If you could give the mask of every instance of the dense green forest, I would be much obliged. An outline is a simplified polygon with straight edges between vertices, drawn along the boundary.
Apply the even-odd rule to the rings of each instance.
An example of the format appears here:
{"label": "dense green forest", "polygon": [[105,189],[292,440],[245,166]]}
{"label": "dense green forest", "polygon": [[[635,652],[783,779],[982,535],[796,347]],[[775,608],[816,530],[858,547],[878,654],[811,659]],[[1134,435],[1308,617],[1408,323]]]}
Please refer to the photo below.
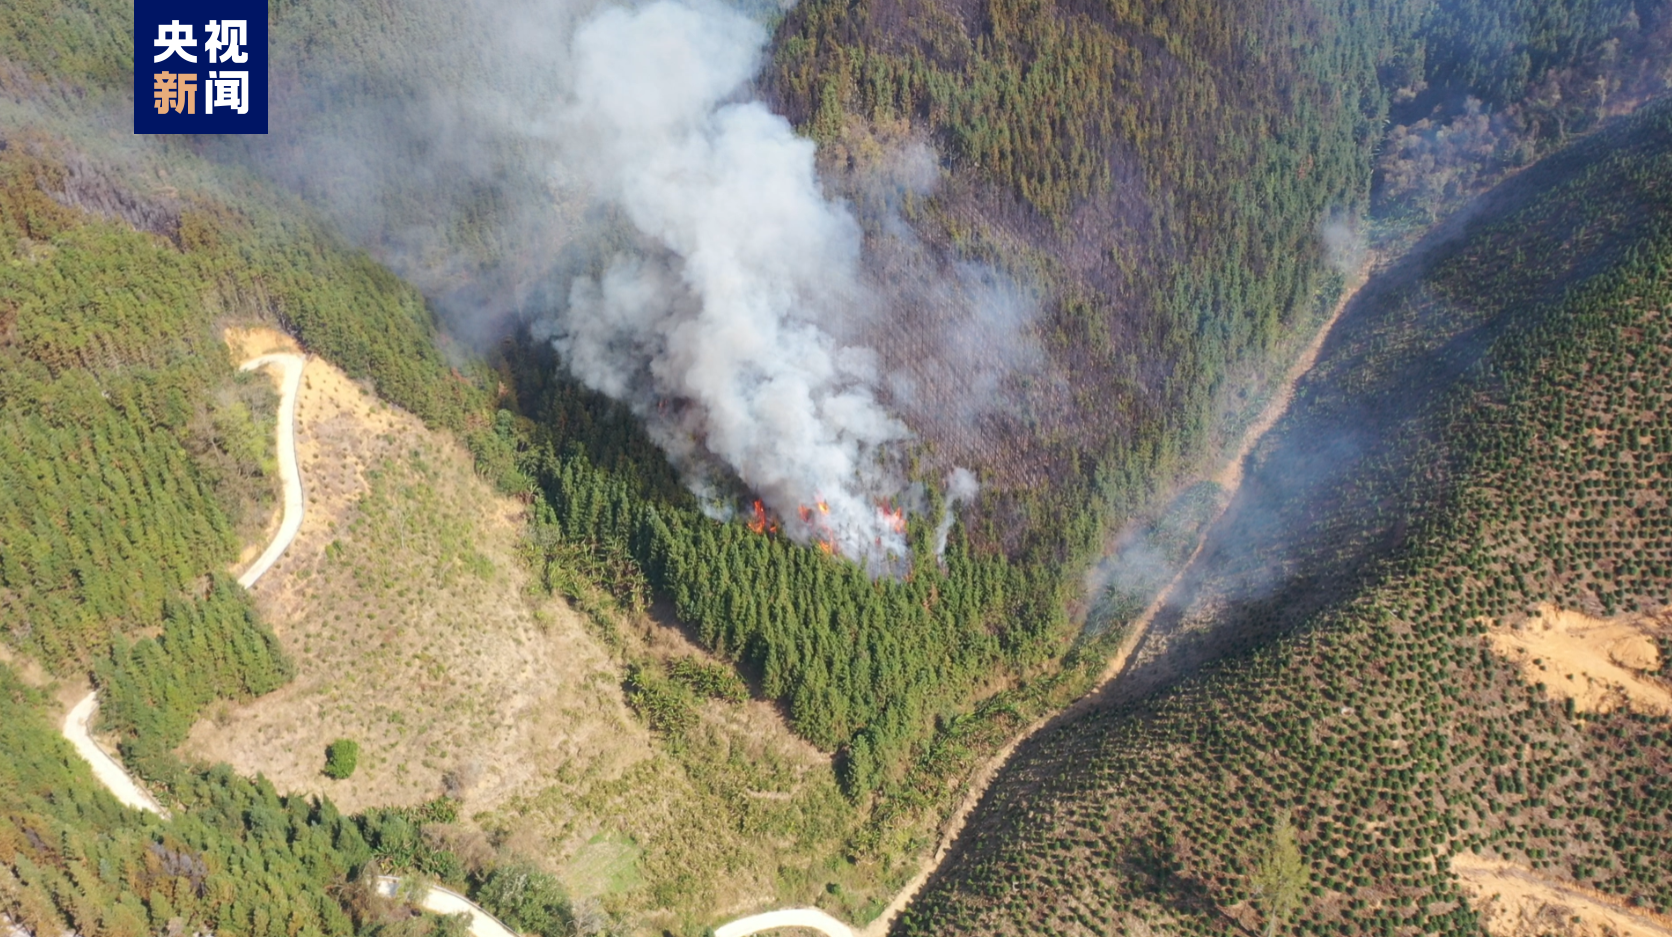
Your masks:
{"label": "dense green forest", "polygon": [[906,213],[931,244],[1008,268],[1047,292],[1040,333],[1055,376],[1074,389],[1072,403],[1030,399],[1030,419],[1003,420],[973,443],[938,455],[978,468],[992,491],[977,539],[1016,555],[1034,548],[1061,562],[1079,545],[1058,523],[1087,511],[1122,513],[1148,494],[1143,481],[1179,471],[1206,445],[1216,396],[1236,363],[1270,356],[1298,329],[1314,323],[1340,284],[1324,267],[1317,226],[1332,209],[1350,213],[1362,205],[1386,98],[1374,68],[1387,37],[1410,30],[1369,5],[1205,4],[1076,9],[1054,4],[987,3],[956,12],[939,4],[809,3],[796,7],[781,26],[767,86],[784,111],[842,164],[859,160],[866,135],[927,133],[951,170],[938,190]]}
{"label": "dense green forest", "polygon": [[279,798],[266,782],[242,780],[223,769],[187,779],[172,791],[180,804],[175,820],[162,821],[121,806],[94,781],[90,771],[49,722],[47,702],[0,666],[0,732],[7,757],[0,760],[0,801],[7,817],[0,834],[6,860],[0,867],[0,911],[35,933],[58,933],[65,925],[82,934],[137,935],[160,932],[191,933],[193,928],[254,935],[353,934],[355,925],[331,889],[371,856],[356,828],[325,805],[311,805],[298,798]]}
{"label": "dense green forest", "polygon": [[1414,51],[1423,66],[1424,82],[1437,92],[1469,93],[1494,106],[1513,104],[1526,96],[1531,86],[1550,71],[1573,67],[1608,41],[1629,34],[1632,21],[1652,29],[1655,23],[1641,23],[1642,17],[1659,18],[1665,12],[1626,0],[1583,0],[1574,3],[1548,4],[1534,2],[1433,4],[1424,21],[1422,47]]}
{"label": "dense green forest", "polygon": [[[1326,263],[1317,228],[1325,215],[1363,209],[1380,129],[1394,94],[1386,68],[1445,29],[1418,4],[1299,6],[1275,3],[1126,12],[1123,19],[1038,5],[987,5],[978,21],[889,8],[814,2],[797,7],[782,23],[767,88],[829,155],[859,150],[851,135],[902,120],[935,133],[951,164],[951,179],[910,217],[932,239],[975,257],[1019,256],[1052,290],[1048,345],[1082,405],[985,435],[990,454],[941,448],[935,456],[980,465],[991,487],[969,523],[956,526],[944,564],[927,561],[925,522],[912,521],[915,574],[903,582],[874,582],[810,549],[703,519],[625,410],[574,385],[549,353],[521,347],[503,358],[519,410],[533,420],[534,466],[555,538],[593,551],[614,592],[645,585],[665,596],[708,646],[758,674],[763,692],[784,702],[798,731],[819,745],[841,749],[845,788],[858,795],[900,775],[927,747],[934,717],[969,707],[973,689],[1001,672],[1025,679],[1065,652],[1072,638],[1065,604],[1077,597],[1079,567],[1099,548],[1110,522],[1128,518],[1201,453],[1235,363],[1270,360],[1331,301],[1342,280]],[[1595,24],[1623,12],[1612,7],[1546,27],[1550,37],[1586,23],[1529,75],[1568,65],[1607,33]],[[1143,191],[1141,222],[1118,214],[1112,227],[1078,223],[1137,191]],[[1050,466],[1032,488],[1010,484],[1006,472],[1037,456]],[[1004,190],[1028,204],[1022,225],[987,201]],[[1093,267],[1064,266],[1088,237],[1100,239]]]}
{"label": "dense green forest", "polygon": [[[440,882],[474,893],[478,901],[513,926],[547,936],[608,933],[608,918],[587,919],[577,912],[553,876],[522,864],[472,865],[420,836],[422,825],[456,821],[455,805],[442,799],[416,808],[343,816],[327,800],[279,795],[266,780],[240,778],[224,766],[198,771],[174,766],[165,783],[172,815],[165,820],[121,806],[107,793],[52,725],[53,703],[0,667],[0,796],[6,822],[0,825],[0,913],[34,933],[73,932],[113,937],[210,932],[270,937],[378,934],[394,937],[457,937],[456,922],[412,915],[401,903],[376,895],[370,884],[384,871]],[[166,769],[155,756],[146,766]]]}
{"label": "dense green forest", "polygon": [[[1672,806],[1663,793],[1668,717],[1633,711],[1575,712],[1499,657],[1482,637],[1498,623],[1526,621],[1544,602],[1597,615],[1663,609],[1672,586],[1672,528],[1663,506],[1672,460],[1665,311],[1672,295],[1672,109],[1664,104],[1546,161],[1457,240],[1429,246],[1413,276],[1367,289],[1262,460],[1219,532],[1221,569],[1251,562],[1240,554],[1292,554],[1284,589],[1225,602],[1212,625],[1223,635],[1216,664],[1174,675],[1156,695],[1127,699],[1049,730],[1025,747],[991,789],[952,859],[896,928],[900,934],[1149,933],[1148,927],[1226,934],[1269,924],[1290,933],[1478,934],[1481,920],[1464,898],[1449,858],[1463,852],[1509,860],[1556,884],[1577,883],[1661,914],[1672,908]],[[1289,452],[1324,461],[1330,440],[1366,417],[1390,426],[1397,408],[1400,432],[1345,470],[1282,486],[1276,477],[1297,467]],[[1287,836],[1300,854],[1293,908],[1275,900],[1268,859]],[[1431,363],[1424,379],[1390,401],[1381,381],[1408,378],[1410,361]]]}
{"label": "dense green forest", "polygon": [[[0,224],[10,261],[0,273],[0,402],[0,440],[4,440],[0,585],[11,640],[29,646],[54,670],[85,666],[121,632],[161,625],[167,600],[201,588],[197,581],[234,559],[233,510],[270,509],[263,464],[266,432],[253,425],[257,413],[236,389],[258,378],[236,377],[218,329],[239,317],[277,322],[355,375],[373,379],[385,396],[438,425],[460,430],[491,460],[499,441],[485,415],[487,393],[444,366],[422,299],[367,258],[317,231],[289,231],[216,204],[188,205],[121,193],[116,179],[72,172],[48,140],[21,139],[0,153],[5,182]],[[127,201],[129,218],[104,219],[68,206],[106,199]]]}
{"label": "dense green forest", "polygon": [[906,580],[873,580],[856,565],[737,524],[717,524],[693,510],[656,506],[634,496],[629,485],[593,468],[584,455],[550,461],[540,474],[546,496],[542,521],[558,534],[544,540],[553,545],[578,543],[621,560],[609,583],[618,590],[627,576],[643,575],[656,590],[671,596],[680,619],[693,625],[704,644],[759,674],[764,695],[786,701],[795,730],[823,748],[844,748],[843,781],[851,795],[867,793],[912,750],[937,712],[967,700],[973,687],[1001,666],[1026,667],[1048,659],[1053,636],[1061,630],[1062,599],[1052,581],[1036,582],[1001,559],[981,559],[955,540],[944,554],[944,567],[934,560],[931,525],[912,522],[916,572]]}

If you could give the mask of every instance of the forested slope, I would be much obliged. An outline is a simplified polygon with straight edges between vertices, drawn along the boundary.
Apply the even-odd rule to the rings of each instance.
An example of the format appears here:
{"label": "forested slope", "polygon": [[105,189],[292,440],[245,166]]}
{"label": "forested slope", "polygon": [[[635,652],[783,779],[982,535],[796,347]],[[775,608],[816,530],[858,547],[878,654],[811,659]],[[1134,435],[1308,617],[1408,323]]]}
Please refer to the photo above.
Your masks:
{"label": "forested slope", "polygon": [[[1507,329],[1513,329],[1533,309],[1558,299],[1565,290],[1615,263],[1655,223],[1652,163],[1664,141],[1632,122],[1620,122],[1526,170],[1469,206],[1476,217],[1515,215],[1527,233],[1486,260],[1456,256],[1490,242],[1478,238],[1461,248],[1455,227],[1440,228],[1366,285],[1330,335],[1325,355],[1296,389],[1301,402],[1283,431],[1261,447],[1239,498],[1152,626],[1121,695],[1135,696],[1227,649],[1281,633],[1352,592],[1433,505],[1446,450],[1425,401],[1449,389]],[[1236,628],[1205,632],[1201,623],[1228,602],[1243,620]]]}
{"label": "forested slope", "polygon": [[11,640],[30,645],[53,670],[85,665],[120,633],[158,625],[166,599],[201,589],[196,581],[234,560],[233,517],[272,508],[266,468],[272,399],[253,376],[236,377],[218,329],[237,318],[275,320],[428,420],[464,431],[474,409],[477,426],[485,426],[486,393],[445,369],[422,299],[364,258],[317,231],[285,231],[256,205],[238,209],[214,202],[147,194],[92,168],[64,142],[25,135],[0,152],[5,194],[0,216],[9,262],[0,273],[0,348],[7,477],[0,509],[7,549],[0,574]]}
{"label": "forested slope", "polygon": [[[375,810],[351,817],[340,814],[327,799],[280,795],[266,779],[239,777],[224,766],[176,774],[167,790],[173,815],[166,820],[125,808],[109,795],[56,729],[54,702],[0,665],[0,788],[0,829],[0,915],[35,934],[74,933],[115,937],[196,932],[295,937],[364,934],[404,937],[460,937],[461,923],[415,917],[400,904],[375,894],[375,876],[385,870],[465,883],[458,857],[431,847],[419,833],[424,824],[457,820],[447,801],[407,810]],[[524,864],[493,868],[469,882],[479,901],[514,926],[545,935],[575,933],[569,902],[554,878]]]}
{"label": "forested slope", "polygon": [[[1098,548],[1110,521],[1125,520],[1205,452],[1213,425],[1229,435],[1252,415],[1262,368],[1293,349],[1341,286],[1341,273],[1328,264],[1319,227],[1333,214],[1363,211],[1389,100],[1436,75],[1401,68],[1439,28],[1422,5],[1270,3],[1108,10],[989,4],[967,9],[811,2],[797,7],[780,25],[766,90],[820,145],[835,188],[850,186],[863,221],[887,226],[864,180],[876,161],[913,138],[934,143],[945,162],[938,189],[896,207],[943,260],[979,258],[1040,286],[1047,368],[1025,379],[1017,405],[977,422],[936,423],[957,401],[898,401],[924,439],[922,467],[958,461],[981,469],[987,492],[967,523],[954,526],[944,569],[924,555],[939,503],[909,521],[916,574],[905,582],[868,584],[805,547],[698,517],[652,446],[615,405],[577,387],[548,352],[522,347],[507,362],[517,406],[534,420],[544,497],[564,538],[597,551],[600,565],[669,596],[706,644],[756,671],[810,740],[841,749],[846,787],[859,795],[901,775],[910,759],[930,749],[930,715],[970,707],[974,689],[997,672],[1019,682],[1061,656],[1071,638],[1064,607],[1079,591],[1077,568]],[[1528,35],[1567,37],[1526,73],[1528,81],[1574,64],[1608,36],[1640,33],[1626,9],[1608,6]],[[887,365],[909,373],[916,344],[878,345]],[[1467,53],[1496,69],[1501,45],[1485,37]],[[903,305],[890,323],[911,334],[916,310]]]}
{"label": "forested slope", "polygon": [[[880,156],[912,139],[935,145],[945,168],[938,188],[900,208],[924,240],[951,254],[989,261],[1038,286],[1043,296],[1038,333],[1050,363],[1013,391],[1016,403],[971,427],[946,418],[947,400],[899,402],[941,458],[978,465],[997,496],[979,530],[983,544],[1074,543],[1059,521],[1096,499],[1119,512],[1153,475],[1169,476],[1252,415],[1234,396],[1294,348],[1293,337],[1316,323],[1352,259],[1354,219],[1370,205],[1372,174],[1380,170],[1382,212],[1395,217],[1438,211],[1468,189],[1455,178],[1467,169],[1487,177],[1596,122],[1608,93],[1637,62],[1659,75],[1669,39],[1666,4],[1361,0],[1313,4],[1266,1],[1173,4],[904,0],[799,4],[780,26],[766,86],[788,116],[817,140],[834,178],[862,180]],[[1472,107],[1499,135],[1409,131],[1392,164],[1380,161],[1385,122],[1394,109],[1408,122],[1419,116],[1439,126]],[[904,306],[892,314],[911,324],[924,313]],[[882,355],[918,353],[907,341]],[[1431,175],[1444,196],[1419,188]],[[889,363],[912,374],[909,359]]]}
{"label": "forested slope", "polygon": [[[1290,933],[1478,933],[1481,919],[1464,895],[1450,857],[1470,852],[1662,914],[1672,907],[1672,815],[1663,788],[1669,716],[1635,697],[1612,706],[1568,702],[1571,664],[1546,658],[1536,684],[1501,654],[1501,642],[1537,632],[1550,607],[1621,619],[1661,643],[1660,671],[1631,679],[1664,682],[1672,540],[1665,505],[1672,439],[1666,416],[1672,253],[1672,109],[1661,105],[1553,159],[1539,188],[1491,207],[1456,240],[1434,246],[1408,278],[1371,291],[1343,318],[1343,330],[1215,537],[1215,600],[1193,609],[1197,627],[1222,635],[1219,663],[1040,734],[999,777],[943,870],[895,928],[905,934],[1235,933],[1269,925]],[[1330,434],[1382,413],[1373,426],[1391,433],[1334,468],[1277,482],[1302,451],[1318,462],[1342,458]],[[1285,554],[1280,574],[1262,590],[1246,572],[1274,553]],[[1411,371],[1382,366],[1429,361],[1394,402],[1382,382]]]}
{"label": "forested slope", "polygon": [[66,925],[83,934],[137,935],[193,926],[246,934],[353,934],[353,921],[329,889],[371,856],[357,830],[328,807],[277,797],[268,784],[238,778],[223,770],[192,779],[175,791],[178,801],[193,807],[167,823],[120,806],[100,785],[47,718],[47,702],[4,668],[0,668],[0,800],[6,815],[0,837],[6,860],[0,867],[0,908],[12,921],[38,933],[57,933]]}
{"label": "forested slope", "polygon": [[430,421],[482,440],[483,471],[493,472],[495,436],[482,386],[444,366],[428,310],[415,292],[302,216],[254,201],[234,208],[199,191],[186,196],[96,168],[63,137],[27,131],[7,136],[0,148],[0,506],[0,625],[9,647],[29,653],[55,677],[91,676],[102,692],[103,723],[120,737],[124,755],[176,814],[167,824],[124,810],[105,794],[54,730],[55,713],[47,698],[0,664],[0,772],[0,913],[35,932],[110,935],[200,929],[231,934],[343,934],[398,925],[401,917],[349,883],[372,859],[461,878],[457,857],[433,857],[411,824],[383,839],[384,816],[341,819],[329,803],[277,796],[269,784],[179,762],[170,752],[209,702],[265,694],[290,679],[290,665],[246,594],[227,574],[243,538],[258,535],[276,496],[270,476],[273,393],[256,377],[236,373],[219,330],[231,323],[280,323]]}

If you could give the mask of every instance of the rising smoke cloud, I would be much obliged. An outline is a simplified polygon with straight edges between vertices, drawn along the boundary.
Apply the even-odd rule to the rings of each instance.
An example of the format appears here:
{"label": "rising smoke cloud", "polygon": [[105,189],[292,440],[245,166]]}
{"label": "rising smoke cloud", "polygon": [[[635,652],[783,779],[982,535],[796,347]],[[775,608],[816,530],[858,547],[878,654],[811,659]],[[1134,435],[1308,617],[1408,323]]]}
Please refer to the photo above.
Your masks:
{"label": "rising smoke cloud", "polygon": [[909,135],[877,146],[878,160],[819,178],[813,146],[750,94],[777,0],[664,0],[640,5],[586,0],[404,0],[398,17],[374,5],[331,6],[329,31],[306,1],[275,20],[287,68],[275,73],[272,137],[214,140],[213,149],[304,196],[353,240],[425,293],[455,336],[485,348],[527,324],[536,337],[552,340],[572,376],[631,407],[716,518],[761,498],[784,533],[803,542],[821,541],[881,572],[906,553],[902,511],[929,510],[902,470],[908,445],[932,472],[984,456],[994,420],[1027,408],[1019,389],[1048,387],[1032,325],[1040,304],[1034,291],[992,268],[920,240],[904,217],[903,200],[926,198],[941,183],[941,161],[925,137]]}
{"label": "rising smoke cloud", "polygon": [[1328,213],[1320,223],[1319,234],[1326,260],[1332,268],[1345,277],[1352,277],[1360,272],[1367,258],[1369,247],[1358,217],[1336,210]]}
{"label": "rising smoke cloud", "polygon": [[814,168],[815,147],[758,101],[738,99],[757,69],[767,36],[758,23],[730,9],[700,0],[660,0],[638,9],[606,8],[577,28],[571,45],[572,89],[559,121],[568,171],[632,223],[640,244],[609,259],[601,274],[574,279],[567,306],[549,325],[554,342],[579,380],[632,406],[656,439],[689,474],[717,459],[762,498],[793,538],[826,542],[848,556],[876,563],[905,553],[903,526],[888,504],[901,488],[884,456],[910,432],[876,400],[877,356],[869,347],[840,343],[820,321],[854,316],[874,300],[860,283],[860,227],[842,206],[825,199]]}

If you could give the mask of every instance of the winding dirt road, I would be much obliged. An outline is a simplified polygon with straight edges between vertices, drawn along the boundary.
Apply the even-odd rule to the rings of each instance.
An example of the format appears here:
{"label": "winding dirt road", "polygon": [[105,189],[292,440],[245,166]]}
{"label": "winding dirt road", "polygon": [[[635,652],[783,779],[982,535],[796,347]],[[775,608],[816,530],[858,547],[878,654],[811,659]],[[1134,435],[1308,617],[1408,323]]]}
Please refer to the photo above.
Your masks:
{"label": "winding dirt road", "polygon": [[295,539],[302,523],[305,509],[303,492],[295,450],[295,421],[298,395],[306,362],[304,355],[292,353],[274,353],[253,358],[239,365],[241,371],[250,371],[269,365],[277,365],[281,370],[281,396],[277,414],[276,446],[283,497],[282,518],[279,530],[262,554],[238,579],[240,585],[250,589],[268,571]]}
{"label": "winding dirt road", "polygon": [[[254,370],[271,364],[279,366],[281,398],[277,413],[276,444],[283,495],[283,511],[279,531],[263,553],[238,579],[240,585],[250,588],[268,571],[294,539],[301,525],[304,510],[303,495],[295,452],[295,418],[297,397],[305,364],[305,356],[292,353],[278,353],[260,356],[242,363],[239,370]],[[99,706],[95,690],[78,702],[66,716],[61,733],[90,765],[96,778],[120,801],[129,807],[166,816],[166,812],[120,762],[93,741],[89,726]]]}
{"label": "winding dirt road", "polygon": [[774,929],[794,927],[814,930],[832,937],[854,937],[855,932],[847,925],[823,911],[816,909],[803,908],[772,911],[735,920],[714,930],[714,937],[744,937]]}
{"label": "winding dirt road", "polygon": [[[276,446],[282,490],[282,515],[279,530],[256,561],[237,578],[240,586],[252,588],[272,567],[294,541],[304,518],[305,504],[295,446],[297,401],[307,357],[296,353],[270,353],[246,361],[239,366],[245,372],[275,364],[279,369],[281,400],[277,411]],[[91,767],[96,778],[120,801],[130,807],[166,816],[166,812],[114,758],[92,740],[89,725],[98,705],[95,691],[80,701],[67,715],[62,732]],[[419,903],[424,910],[443,915],[470,914],[469,932],[475,937],[518,937],[515,932],[465,896],[438,886],[429,886]],[[397,893],[400,878],[380,875],[377,887],[379,892],[389,897]]]}
{"label": "winding dirt road", "polygon": [[[424,894],[417,904],[425,910],[441,915],[466,914],[470,916],[469,931],[474,937],[518,937],[517,933],[474,902],[460,894],[444,887],[431,885],[427,887]],[[386,897],[394,897],[398,892],[401,879],[394,876],[378,876],[377,891]]]}
{"label": "winding dirt road", "polygon": [[92,740],[89,729],[90,722],[97,709],[97,693],[91,692],[70,710],[64,722],[62,733],[93,770],[94,776],[121,802],[128,807],[165,816],[166,812],[156,801],[125,769],[120,763]]}

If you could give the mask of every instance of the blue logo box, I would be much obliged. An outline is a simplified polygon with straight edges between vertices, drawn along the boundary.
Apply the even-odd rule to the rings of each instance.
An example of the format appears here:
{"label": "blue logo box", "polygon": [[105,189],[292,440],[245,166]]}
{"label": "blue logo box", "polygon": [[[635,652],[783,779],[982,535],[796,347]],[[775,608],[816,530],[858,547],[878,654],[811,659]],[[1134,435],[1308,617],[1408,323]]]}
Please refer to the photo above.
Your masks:
{"label": "blue logo box", "polygon": [[264,134],[268,132],[268,0],[134,0],[134,130],[136,134]]}

